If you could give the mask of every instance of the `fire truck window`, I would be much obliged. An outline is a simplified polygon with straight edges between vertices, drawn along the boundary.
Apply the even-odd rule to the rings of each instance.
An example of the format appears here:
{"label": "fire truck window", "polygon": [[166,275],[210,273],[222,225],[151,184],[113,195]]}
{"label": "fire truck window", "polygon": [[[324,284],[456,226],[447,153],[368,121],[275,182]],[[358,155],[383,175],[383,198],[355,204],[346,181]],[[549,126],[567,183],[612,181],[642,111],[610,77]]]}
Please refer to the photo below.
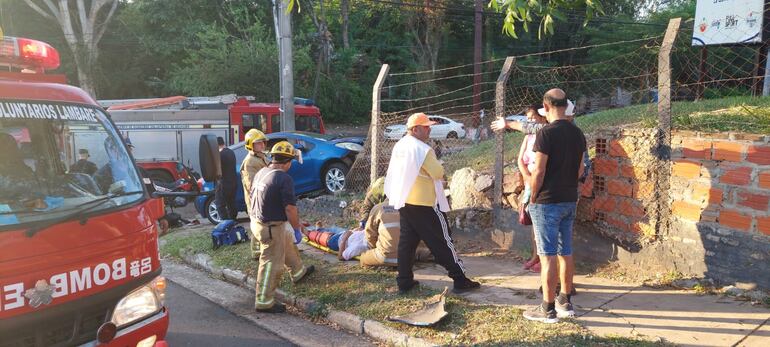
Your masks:
{"label": "fire truck window", "polygon": [[270,132],[277,132],[282,131],[280,114],[275,114],[271,116],[271,127]]}
{"label": "fire truck window", "polygon": [[245,133],[252,129],[257,129],[261,131],[265,132],[267,128],[267,116],[263,114],[243,114],[242,118],[243,126],[243,133]]}
{"label": "fire truck window", "polygon": [[[51,104],[28,102],[30,109],[48,112],[49,117],[41,117],[31,114],[19,113],[13,118],[0,118],[0,167],[0,229],[20,224],[107,210],[132,203],[144,197],[144,189],[139,176],[117,132],[109,124],[106,115],[99,110],[84,106]],[[60,115],[63,119],[50,117]]]}
{"label": "fire truck window", "polygon": [[309,132],[320,133],[320,119],[314,116],[298,115],[295,120],[296,126],[297,131],[302,131]]}

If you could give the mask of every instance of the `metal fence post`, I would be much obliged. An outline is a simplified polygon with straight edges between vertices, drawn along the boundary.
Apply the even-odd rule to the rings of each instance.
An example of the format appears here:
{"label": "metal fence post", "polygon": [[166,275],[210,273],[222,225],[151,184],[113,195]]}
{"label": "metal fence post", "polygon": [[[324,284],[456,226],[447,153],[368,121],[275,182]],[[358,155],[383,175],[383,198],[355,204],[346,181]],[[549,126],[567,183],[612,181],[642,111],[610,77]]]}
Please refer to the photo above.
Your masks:
{"label": "metal fence post", "polygon": [[671,168],[671,143],[672,121],[671,109],[672,95],[671,87],[672,83],[671,54],[681,22],[681,18],[670,19],[658,57],[658,122],[656,151],[660,167],[657,174],[657,203],[658,207],[657,228],[658,236],[668,229],[668,220],[670,215],[669,196]]}
{"label": "metal fence post", "polygon": [[[494,189],[493,211],[495,224],[499,226],[502,206],[504,157],[504,141],[505,131],[500,131],[495,134],[495,166]],[[495,98],[495,117],[505,117],[505,88],[509,79],[512,66],[515,60],[515,57],[507,57],[501,71],[496,83]]]}
{"label": "metal fence post", "polygon": [[381,89],[389,72],[389,64],[383,64],[373,87],[372,96],[372,110],[371,114],[372,118],[369,135],[370,136],[371,150],[370,175],[370,185],[378,178],[379,152],[379,147],[382,140],[382,132],[380,128],[380,118],[381,112],[380,108],[381,94]]}

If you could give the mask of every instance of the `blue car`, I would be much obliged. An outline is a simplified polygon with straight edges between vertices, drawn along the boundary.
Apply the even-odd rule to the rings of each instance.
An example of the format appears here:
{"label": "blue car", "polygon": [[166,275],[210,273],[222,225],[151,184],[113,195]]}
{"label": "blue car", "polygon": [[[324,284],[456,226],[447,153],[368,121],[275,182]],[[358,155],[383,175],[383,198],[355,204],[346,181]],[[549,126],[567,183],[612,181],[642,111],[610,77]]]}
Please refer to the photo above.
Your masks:
{"label": "blue car", "polygon": [[[280,132],[265,135],[268,139],[266,149],[269,150],[276,142],[287,141],[291,143],[302,152],[303,164],[294,161],[288,173],[293,178],[295,185],[295,193],[299,196],[320,191],[328,193],[335,193],[345,189],[346,175],[355,160],[356,155],[363,150],[363,139],[354,137],[338,138],[331,136],[312,133],[298,132]],[[214,195],[202,195],[195,198],[195,207],[199,214],[207,219],[213,224],[218,224],[221,220],[214,201]],[[228,146],[234,152],[236,159],[236,172],[247,153],[243,142]],[[236,205],[239,212],[246,211],[246,204],[240,177],[240,172],[238,172],[238,188],[236,192]],[[202,191],[215,191],[215,182],[203,181]]]}

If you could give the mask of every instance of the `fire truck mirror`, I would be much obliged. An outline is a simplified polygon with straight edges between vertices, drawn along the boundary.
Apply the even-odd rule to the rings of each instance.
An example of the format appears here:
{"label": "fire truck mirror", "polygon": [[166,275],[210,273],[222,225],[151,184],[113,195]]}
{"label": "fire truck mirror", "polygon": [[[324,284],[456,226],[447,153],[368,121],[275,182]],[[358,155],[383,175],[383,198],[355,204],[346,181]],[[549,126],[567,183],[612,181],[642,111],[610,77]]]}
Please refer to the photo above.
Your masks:
{"label": "fire truck mirror", "polygon": [[199,145],[199,161],[201,169],[201,173],[204,180],[210,182],[216,181],[221,175],[221,168],[220,159],[216,136],[208,134],[210,135],[201,135]]}

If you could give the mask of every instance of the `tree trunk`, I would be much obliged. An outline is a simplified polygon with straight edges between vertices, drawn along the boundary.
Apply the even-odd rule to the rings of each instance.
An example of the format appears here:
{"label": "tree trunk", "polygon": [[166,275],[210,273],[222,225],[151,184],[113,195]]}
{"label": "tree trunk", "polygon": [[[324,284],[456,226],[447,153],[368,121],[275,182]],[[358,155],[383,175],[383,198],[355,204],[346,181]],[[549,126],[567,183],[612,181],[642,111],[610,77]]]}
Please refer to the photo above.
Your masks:
{"label": "tree trunk", "polygon": [[350,49],[349,36],[349,0],[341,0],[341,4],[342,24],[342,33],[343,45],[344,49]]}
{"label": "tree trunk", "polygon": [[[76,61],[79,82],[81,88],[95,98],[96,96],[95,70],[98,58],[98,44],[105,32],[108,24],[117,9],[118,0],[92,0],[88,2],[81,0],[76,0],[75,4],[78,28],[76,30],[70,11],[74,8],[70,4],[70,0],[58,0],[55,4],[53,0],[25,0],[28,6],[45,18],[55,20],[59,24],[66,41],[74,56]],[[108,13],[101,15],[106,5],[110,5]]]}
{"label": "tree trunk", "polygon": [[444,26],[444,22],[445,10],[439,7],[435,7],[430,0],[425,0],[423,9],[413,16],[408,23],[415,41],[416,46],[412,48],[412,52],[420,65],[435,71],[437,67],[437,61],[442,40],[442,33]]}
{"label": "tree trunk", "polygon": [[279,13],[280,9],[279,6],[279,2],[282,0],[272,0],[273,6],[273,13],[274,29],[276,40],[276,44],[278,48],[279,50],[280,48],[280,39],[279,18]]}

